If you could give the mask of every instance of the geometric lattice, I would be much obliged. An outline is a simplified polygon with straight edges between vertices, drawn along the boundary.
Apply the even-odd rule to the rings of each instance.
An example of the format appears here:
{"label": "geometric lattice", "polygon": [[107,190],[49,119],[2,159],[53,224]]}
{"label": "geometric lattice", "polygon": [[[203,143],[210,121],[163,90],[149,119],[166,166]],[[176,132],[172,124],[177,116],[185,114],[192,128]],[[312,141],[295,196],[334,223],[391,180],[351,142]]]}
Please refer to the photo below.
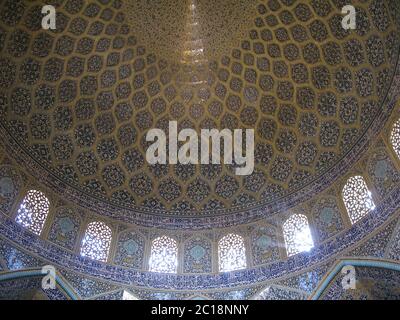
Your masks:
{"label": "geometric lattice", "polygon": [[94,260],[105,262],[107,261],[109,251],[112,239],[112,232],[110,228],[106,224],[102,222],[96,221],[88,224],[82,243],[81,252],[81,256],[90,258]]}
{"label": "geometric lattice", "polygon": [[177,265],[178,249],[177,242],[173,239],[164,235],[153,240],[151,248],[151,254],[149,262],[149,270],[153,272],[166,273],[177,273]]}
{"label": "geometric lattice", "polygon": [[348,179],[342,191],[342,197],[350,219],[352,224],[356,223],[358,221],[366,215],[369,211],[374,209],[375,205],[372,198],[371,193],[368,189],[366,182],[362,176],[353,176]]}
{"label": "geometric lattice", "polygon": [[50,203],[46,196],[42,192],[35,190],[30,190],[26,195],[23,200],[19,208],[17,213],[16,222],[20,224],[34,233],[40,235],[44,225],[47,216],[49,212]]}
{"label": "geometric lattice", "polygon": [[239,235],[235,234],[228,234],[221,239],[218,243],[218,247],[219,269],[220,272],[227,272],[241,269],[246,268],[246,253],[244,241],[243,237]]}
{"label": "geometric lattice", "polygon": [[[72,185],[75,193],[101,196],[102,201],[151,211],[157,202],[157,212],[176,217],[190,212],[202,218],[218,206],[218,210],[245,210],[261,203],[270,203],[283,199],[290,201],[301,187],[323,183],[321,177],[355,146],[373,121],[390,86],[397,59],[398,30],[393,9],[399,1],[366,0],[357,2],[357,30],[343,30],[338,9],[344,1],[269,1],[247,0],[203,1],[198,5],[186,6],[191,2],[167,0],[152,5],[146,0],[57,1],[57,34],[40,29],[41,7],[34,1],[3,0],[1,4],[0,24],[0,117],[8,138],[18,139],[25,153],[29,153],[57,178]],[[150,128],[168,129],[168,120],[177,121],[180,129],[191,127],[215,129],[254,128],[254,173],[248,176],[237,176],[227,164],[211,164],[198,167],[186,165],[149,165],[144,155],[149,145],[143,137]],[[183,84],[178,75],[187,70],[191,80],[206,73],[207,80],[195,86]],[[203,56],[209,63],[198,69],[197,61],[189,59],[190,54]],[[166,54],[166,49],[173,47],[172,55]],[[139,17],[136,10],[126,8],[141,8]]]}
{"label": "geometric lattice", "polygon": [[391,144],[393,148],[399,159],[400,159],[400,119],[398,119],[393,126],[393,128],[391,132],[390,141]]}
{"label": "geometric lattice", "polygon": [[283,225],[283,233],[288,257],[297,254],[301,252],[308,251],[314,246],[313,241],[309,227],[308,220],[306,216],[301,214],[294,214],[287,219]]}

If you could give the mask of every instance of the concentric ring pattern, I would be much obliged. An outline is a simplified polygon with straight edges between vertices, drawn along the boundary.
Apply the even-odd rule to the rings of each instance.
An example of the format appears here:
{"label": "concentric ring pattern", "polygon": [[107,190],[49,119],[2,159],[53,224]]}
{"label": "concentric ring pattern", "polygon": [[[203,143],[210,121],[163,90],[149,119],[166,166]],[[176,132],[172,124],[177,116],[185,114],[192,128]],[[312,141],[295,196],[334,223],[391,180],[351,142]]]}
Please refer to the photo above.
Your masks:
{"label": "concentric ring pattern", "polygon": [[[179,1],[175,7],[171,4],[166,12],[152,12],[143,1],[100,0],[96,1],[70,0],[45,1],[57,8],[57,30],[43,30],[41,26],[41,1],[0,1],[0,122],[26,152],[57,178],[85,195],[134,210],[144,210],[173,217],[194,216],[199,218],[229,211],[240,211],[279,200],[290,202],[291,197],[306,186],[310,186],[341,162],[344,155],[354,148],[379,113],[392,79],[398,55],[399,30],[392,15],[396,1],[371,0],[359,1],[323,0],[301,1],[292,0],[246,1],[222,1],[215,4],[218,15],[206,20],[201,7],[209,8],[211,1]],[[215,128],[220,129],[253,128],[255,132],[255,171],[249,176],[237,176],[230,165],[149,165],[145,160],[147,130],[162,127],[167,133],[169,120],[177,120],[180,128]],[[180,55],[186,51],[204,52],[202,59],[189,61],[192,67],[201,67],[206,77],[201,82],[178,81],[178,76],[185,68]],[[351,1],[357,9],[357,30],[343,30],[341,7]],[[154,21],[160,26],[147,43],[132,21],[140,15],[139,21],[149,21],[143,28],[143,34],[151,34]],[[175,38],[180,44],[186,36],[186,40],[171,56],[163,43]]]}

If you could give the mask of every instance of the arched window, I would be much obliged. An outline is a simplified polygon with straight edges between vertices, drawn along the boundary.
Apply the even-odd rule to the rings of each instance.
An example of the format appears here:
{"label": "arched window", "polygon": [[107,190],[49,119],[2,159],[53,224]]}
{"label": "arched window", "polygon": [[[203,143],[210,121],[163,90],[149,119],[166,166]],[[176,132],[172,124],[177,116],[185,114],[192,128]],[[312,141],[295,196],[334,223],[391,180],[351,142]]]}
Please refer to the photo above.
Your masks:
{"label": "arched window", "polygon": [[154,272],[169,273],[173,273],[177,272],[177,263],[178,249],[177,242],[173,239],[164,235],[153,240],[151,248],[151,254],[149,262],[149,270]]}
{"label": "arched window", "polygon": [[350,219],[352,224],[356,223],[358,221],[366,215],[369,211],[374,209],[375,205],[372,198],[371,193],[368,189],[366,182],[362,176],[353,176],[348,179],[342,191],[342,197]]}
{"label": "arched window", "polygon": [[26,195],[23,200],[19,208],[17,213],[16,222],[20,224],[39,236],[42,230],[49,211],[50,202],[43,192],[35,190],[30,190]]}
{"label": "arched window", "polygon": [[110,247],[112,239],[112,232],[110,228],[106,224],[102,222],[96,221],[88,224],[82,243],[81,252],[81,256],[91,258],[91,259],[106,262],[107,260]]}
{"label": "arched window", "polygon": [[306,216],[301,214],[294,214],[288,218],[283,225],[283,233],[287,251],[287,255],[290,256],[297,254],[301,252],[308,251],[314,246],[311,234],[309,227],[308,220]]}
{"label": "arched window", "polygon": [[395,123],[392,130],[390,138],[390,142],[393,148],[399,159],[400,159],[400,119],[398,119]]}
{"label": "arched window", "polygon": [[240,269],[246,268],[246,254],[244,240],[240,235],[234,234],[228,234],[222,238],[218,243],[219,272],[223,272],[232,271]]}

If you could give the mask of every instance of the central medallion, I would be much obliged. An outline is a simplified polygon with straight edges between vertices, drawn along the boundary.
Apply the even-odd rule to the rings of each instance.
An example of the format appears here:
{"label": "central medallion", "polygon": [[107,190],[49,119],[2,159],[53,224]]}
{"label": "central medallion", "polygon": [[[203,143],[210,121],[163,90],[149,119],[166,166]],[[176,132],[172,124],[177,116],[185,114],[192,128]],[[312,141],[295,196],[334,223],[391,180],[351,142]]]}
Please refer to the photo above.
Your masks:
{"label": "central medallion", "polygon": [[125,3],[127,17],[139,42],[147,48],[147,53],[153,53],[166,60],[179,63],[202,64],[223,54],[229,54],[230,50],[246,33],[253,23],[253,19],[256,9],[256,0],[239,1],[235,0],[216,1],[212,0],[132,0]]}

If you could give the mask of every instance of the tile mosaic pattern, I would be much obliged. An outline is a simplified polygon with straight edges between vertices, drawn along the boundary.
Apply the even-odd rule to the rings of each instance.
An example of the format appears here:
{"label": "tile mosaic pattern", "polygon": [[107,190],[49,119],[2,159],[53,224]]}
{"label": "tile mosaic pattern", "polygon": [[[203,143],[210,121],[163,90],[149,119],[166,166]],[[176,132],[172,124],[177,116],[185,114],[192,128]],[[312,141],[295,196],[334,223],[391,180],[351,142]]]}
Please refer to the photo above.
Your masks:
{"label": "tile mosaic pattern", "polygon": [[373,257],[384,258],[385,254],[385,251],[394,232],[397,221],[396,219],[390,223],[384,228],[378,234],[367,241],[364,242],[363,245],[353,250],[349,251],[348,255],[352,256],[363,257],[361,256],[369,257]]}
{"label": "tile mosaic pattern", "polygon": [[387,258],[395,260],[400,261],[400,231],[399,226],[398,224],[396,230],[392,238],[390,244],[388,247],[386,256]]}
{"label": "tile mosaic pattern", "polygon": [[[215,48],[214,52],[205,53],[206,79],[199,87],[180,85],[175,78],[183,69],[172,53],[168,59],[154,53],[152,44],[140,39],[127,6],[142,7],[144,19],[150,10],[144,1],[106,1],[87,3],[77,0],[55,3],[58,14],[58,27],[56,31],[40,29],[40,3],[7,0],[1,4],[0,26],[4,36],[0,37],[1,60],[0,87],[2,136],[6,136],[10,145],[18,143],[24,161],[32,162],[31,156],[39,161],[31,171],[49,186],[88,207],[102,207],[98,210],[106,215],[150,225],[159,219],[154,213],[170,220],[169,225],[178,228],[182,225],[206,228],[211,222],[216,226],[228,223],[210,218],[216,211],[229,215],[231,224],[261,216],[315,193],[356,160],[368,140],[391,111],[391,103],[383,103],[392,83],[399,45],[397,19],[398,5],[378,0],[370,0],[360,3],[353,1],[362,22],[353,33],[343,30],[335,6],[325,6],[322,10],[317,2],[297,4],[273,1],[269,3],[222,1],[214,11],[223,13],[207,15],[198,31],[205,48]],[[177,120],[180,127],[213,127],[222,128],[251,127],[256,129],[256,170],[248,177],[236,177],[229,166],[210,166],[199,168],[192,166],[149,166],[143,159],[148,144],[143,137],[147,129],[157,126],[164,129],[169,119]],[[166,30],[172,27],[179,35],[196,32],[188,29],[183,33],[172,25],[187,26],[179,17],[190,8],[182,9],[183,2],[173,6],[170,1],[163,3],[165,10],[152,9],[153,18],[168,27],[154,35],[156,28],[149,28],[149,22],[141,25],[157,38],[156,46],[170,38]],[[197,7],[196,15],[200,22],[212,2],[207,0]],[[219,33],[212,32],[214,26],[224,22],[225,26]],[[165,20],[169,12],[178,12],[174,21]],[[227,40],[238,32],[239,45]],[[258,210],[259,204],[268,205],[273,210]],[[128,214],[131,209],[138,213],[135,218]],[[18,15],[11,17],[17,7]]]}
{"label": "tile mosaic pattern", "polygon": [[[188,289],[195,290],[214,289],[254,283],[270,280],[277,278],[312,267],[315,263],[332,258],[339,254],[346,254],[346,249],[353,244],[362,246],[365,235],[370,233],[377,228],[387,219],[391,217],[397,217],[393,212],[393,206],[399,198],[396,192],[391,199],[393,203],[387,202],[385,206],[378,206],[374,215],[370,215],[347,231],[327,242],[316,247],[310,252],[294,256],[285,261],[277,261],[270,264],[235,272],[212,275],[200,275],[194,276],[182,274],[174,275],[166,275],[137,271],[117,267],[77,256],[49,243],[34,236],[20,226],[2,216],[2,220],[0,225],[2,237],[11,237],[26,249],[30,254],[23,253],[9,245],[3,240],[2,244],[4,260],[12,260],[15,256],[19,257],[14,267],[10,263],[10,267],[19,268],[28,267],[34,265],[38,266],[46,264],[64,265],[71,272],[78,272],[91,275],[102,281],[107,281],[111,280],[129,285],[133,283],[138,286],[148,286],[155,288],[173,290],[181,290]],[[41,256],[47,260],[41,262],[30,255]]]}
{"label": "tile mosaic pattern", "polygon": [[119,236],[117,245],[116,254],[114,261],[116,264],[127,267],[131,267],[139,269],[143,268],[144,258],[144,249],[145,241],[144,237],[136,232],[132,231],[123,231]]}
{"label": "tile mosaic pattern", "polygon": [[203,238],[198,238],[194,237],[186,242],[184,246],[184,272],[189,273],[210,273],[212,270],[212,264],[211,241]]}
{"label": "tile mosaic pattern", "polygon": [[279,259],[279,242],[277,238],[277,231],[275,227],[271,226],[257,228],[252,234],[251,239],[251,244],[252,260],[255,265],[259,265],[274,261]]}
{"label": "tile mosaic pattern", "polygon": [[[6,262],[9,269],[20,269],[47,264],[48,259],[57,264],[65,264],[75,272],[83,272],[89,274],[95,274],[108,280],[110,276],[109,271],[115,273],[110,277],[116,281],[121,281],[127,284],[136,278],[138,286],[150,283],[156,287],[165,288],[192,288],[190,277],[174,276],[164,276],[139,272],[134,275],[131,270],[121,269],[79,257],[47,242],[40,239],[3,215],[1,225],[3,237],[9,237],[24,247],[24,250],[17,249],[4,238],[1,243],[2,253],[2,259]],[[347,248],[352,243],[356,244],[364,239],[363,234],[368,234],[392,216],[396,216],[396,208],[398,208],[398,198],[399,186],[397,186],[384,202],[379,205],[373,213],[347,231],[327,239],[327,241],[319,245],[309,254],[301,254],[290,259],[286,262],[279,262],[275,259],[265,267],[263,262],[259,267],[224,275],[212,276],[202,275],[195,281],[206,281],[199,286],[194,285],[198,288],[205,289],[219,277],[218,283],[230,286],[234,283],[242,283],[245,278],[246,283],[250,284],[254,281],[262,281],[261,279],[272,279],[286,273],[287,267],[291,268],[292,272],[309,267],[312,261],[320,261],[336,254]],[[391,237],[392,241],[388,255],[392,257],[396,251],[396,236],[392,236],[396,221],[394,220],[375,236],[353,250],[342,253],[346,255],[382,257]],[[298,278],[296,285],[289,286],[305,292],[310,292],[317,282],[322,273],[314,270],[306,273]],[[250,229],[252,237],[252,245],[269,243],[262,236],[274,229],[270,227]],[[71,213],[70,211],[64,212],[64,207],[55,208],[55,212]],[[129,235],[129,231],[121,227],[122,234]],[[88,297],[99,291],[87,292]],[[143,230],[143,234],[147,236],[149,231]],[[45,260],[40,260],[36,256],[41,256]],[[188,269],[183,272],[193,273]],[[190,251],[184,250],[186,255]],[[199,249],[194,251],[199,254]],[[189,240],[190,244],[196,245]],[[60,260],[61,255],[65,258]],[[132,247],[128,245],[128,250]],[[209,261],[206,266],[210,266]],[[320,199],[324,200],[326,196]]]}
{"label": "tile mosaic pattern", "polygon": [[8,270],[17,270],[24,269],[32,267],[37,267],[45,265],[41,260],[20,250],[16,248],[12,245],[0,239],[0,251],[3,262],[4,261],[5,265]]}
{"label": "tile mosaic pattern", "polygon": [[344,229],[343,221],[341,215],[341,211],[338,205],[338,202],[335,197],[321,197],[320,199],[313,201],[312,206],[313,221],[315,225],[315,230],[317,234],[319,241],[323,241],[329,238]]}
{"label": "tile mosaic pattern", "polygon": [[[57,1],[60,29],[56,32],[40,30],[36,17],[40,6],[23,0],[4,0],[0,5],[0,135],[5,138],[0,145],[0,257],[4,268],[15,270],[54,264],[83,299],[120,299],[124,287],[142,299],[250,299],[257,295],[263,299],[303,299],[314,290],[334,261],[340,256],[368,256],[400,260],[400,239],[397,224],[400,205],[400,180],[395,161],[383,144],[367,151],[394,109],[400,93],[400,66],[396,70],[400,8],[399,3],[371,0],[355,4],[361,20],[354,35],[339,29],[338,4],[323,6],[320,1],[297,4],[273,1],[257,6],[254,23],[245,30],[240,46],[219,57],[207,56],[206,82],[196,89],[177,85],[180,68],[152,54],[149,47],[131,34],[135,31],[124,11],[124,2],[101,1],[88,4],[78,0]],[[165,128],[168,119],[176,119],[181,127],[256,127],[256,169],[252,175],[240,178],[234,175],[231,167],[212,165],[199,168],[195,166],[148,166],[143,158],[147,145],[142,133],[154,126]],[[346,224],[337,193],[318,195],[345,173],[365,154],[367,165],[361,169],[377,194],[376,208],[351,227]],[[315,247],[309,252],[282,259],[281,226],[271,224],[262,229],[256,220],[262,217],[267,224],[280,211],[287,211],[304,201],[308,202],[310,225],[315,233]],[[99,214],[109,218],[118,231],[109,264],[79,256],[79,250],[75,247],[82,218]],[[23,199],[22,189],[32,184],[52,190],[48,234],[40,238],[14,222],[12,209],[17,197]],[[222,234],[213,227],[240,226],[246,240],[249,268],[235,272],[211,273],[219,267],[213,248]],[[340,292],[338,278],[323,298],[366,299],[384,297],[397,298],[395,274],[360,268],[362,289],[353,295]],[[177,261],[183,265],[177,274],[148,273],[145,249],[165,228],[177,239]],[[63,299],[61,291],[37,292],[37,282],[28,280],[23,282],[0,283],[0,293],[5,297],[21,298],[25,295],[53,299]],[[199,237],[191,233],[200,229],[204,231]],[[131,228],[130,224],[144,226]]]}
{"label": "tile mosaic pattern", "polygon": [[49,240],[70,250],[73,250],[77,240],[79,228],[81,223],[81,220],[78,214],[71,208],[65,207],[56,209],[58,210],[55,213],[54,221],[51,227],[48,237]]}
{"label": "tile mosaic pattern", "polygon": [[102,295],[101,295],[97,297],[93,299],[95,300],[122,300],[123,292],[124,291],[116,291],[118,292],[109,293]]}
{"label": "tile mosaic pattern", "polygon": [[72,286],[76,291],[81,298],[85,298],[93,296],[102,293],[114,290],[118,287],[109,283],[103,281],[99,281],[88,278],[66,270],[62,270],[58,270],[62,275]]}
{"label": "tile mosaic pattern", "polygon": [[310,271],[302,273],[301,274],[284,280],[277,283],[279,285],[289,287],[295,289],[300,290],[304,293],[310,294],[317,286],[323,278],[323,277],[328,271],[332,263],[328,263],[314,268]]}
{"label": "tile mosaic pattern", "polygon": [[0,281],[0,300],[28,300],[32,299],[36,291],[40,290],[41,286],[41,278],[28,278],[24,279],[20,279],[8,281]]}
{"label": "tile mosaic pattern", "polygon": [[356,270],[357,281],[355,290],[343,290],[341,283],[342,279],[342,275],[340,273],[334,280],[330,287],[326,289],[326,290],[321,298],[325,300],[397,300],[400,298],[399,283],[399,272],[397,271],[380,268],[362,267],[357,267]]}
{"label": "tile mosaic pattern", "polygon": [[371,156],[369,160],[368,167],[368,172],[369,176],[372,180],[374,186],[380,197],[384,198],[386,194],[391,192],[391,191],[400,181],[400,174],[390,157],[388,153],[385,149],[381,149],[374,152]]}
{"label": "tile mosaic pattern", "polygon": [[0,209],[4,212],[10,212],[11,209],[21,188],[22,184],[21,178],[19,176],[18,172],[13,167],[9,166],[0,166]]}
{"label": "tile mosaic pattern", "polygon": [[[159,292],[149,289],[131,288],[131,292],[142,299],[186,299],[200,297],[204,298],[232,300],[233,299],[265,299],[269,300],[284,299],[305,299],[317,285],[333,263],[333,262],[312,269],[304,273],[276,283],[254,286],[243,289],[238,289],[227,291],[211,291],[195,294],[189,291],[177,291]],[[73,272],[60,269],[61,273],[80,295],[85,299],[103,299],[108,300],[113,299],[117,300],[121,299],[122,291],[118,290],[114,285],[109,285],[104,281],[99,281],[83,277]],[[339,293],[335,292],[335,298],[352,298],[361,299],[371,297],[367,294],[349,295],[344,296]],[[369,241],[374,241],[377,237],[386,235],[389,230],[393,230],[397,221],[393,221],[376,236]],[[49,298],[60,299],[64,297],[58,292],[54,291],[50,292],[46,292]],[[16,282],[9,286],[14,288],[14,299],[17,295],[19,284]],[[364,243],[360,243],[359,248],[365,249]],[[354,251],[350,253],[357,256],[358,252]],[[373,281],[377,278],[372,277],[369,281]],[[394,293],[390,293],[388,297],[392,297]],[[384,293],[380,292],[382,298]],[[378,294],[374,292],[374,297]],[[323,298],[332,298],[331,296],[327,297]],[[332,290],[340,290],[337,288]],[[9,290],[10,297],[12,295]],[[370,246],[365,247],[370,249]],[[382,290],[382,285],[379,289]]]}
{"label": "tile mosaic pattern", "polygon": [[255,297],[256,300],[305,300],[307,296],[303,293],[288,289],[289,288],[280,287],[272,285],[266,288]]}

